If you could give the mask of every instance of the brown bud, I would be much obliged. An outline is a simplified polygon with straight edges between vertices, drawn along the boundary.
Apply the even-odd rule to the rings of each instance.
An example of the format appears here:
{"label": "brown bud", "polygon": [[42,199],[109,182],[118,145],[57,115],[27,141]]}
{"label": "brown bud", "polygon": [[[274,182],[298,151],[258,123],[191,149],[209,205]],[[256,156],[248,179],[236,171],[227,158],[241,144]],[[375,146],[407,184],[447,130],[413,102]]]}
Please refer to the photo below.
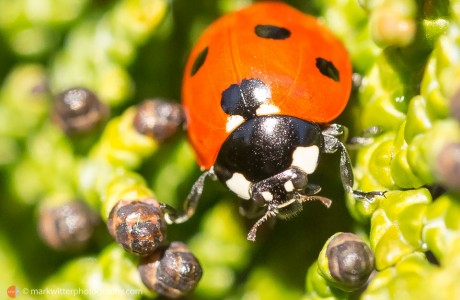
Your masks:
{"label": "brown bud", "polygon": [[44,208],[40,211],[38,228],[39,230],[39,234],[46,244],[57,250],[64,250],[79,249],[85,246],[92,236],[95,227],[99,220],[97,214],[90,209],[84,202],[78,201],[72,201],[56,207],[48,207]]}
{"label": "brown bud", "polygon": [[365,284],[374,269],[374,263],[375,259],[373,253],[367,244],[354,234],[350,233],[343,233],[338,235],[330,241],[327,247],[326,255],[328,259],[328,265],[331,276],[339,282],[340,286],[344,287],[349,290],[356,290]]}
{"label": "brown bud", "polygon": [[178,130],[176,129],[184,123],[185,117],[182,107],[180,104],[168,102],[162,100],[156,99],[154,100],[149,100],[145,101],[138,106],[134,120],[134,126],[138,132],[153,138],[159,142],[163,142],[173,135]]}
{"label": "brown bud", "polygon": [[154,199],[150,198],[146,198],[139,201],[129,201],[123,200],[118,202],[111,211],[107,223],[108,230],[118,243],[122,245],[128,252],[142,256],[147,256],[153,253],[159,247],[166,237],[166,225],[164,220],[162,211],[158,202]]}
{"label": "brown bud", "polygon": [[442,185],[447,188],[452,189],[457,191],[460,190],[460,143],[451,143],[444,146],[439,153],[437,158],[436,165],[436,172]]}
{"label": "brown bud", "polygon": [[108,107],[102,103],[94,93],[84,88],[73,88],[56,95],[53,108],[53,121],[68,135],[74,135],[88,132],[97,127],[108,115]]}
{"label": "brown bud", "polygon": [[179,298],[194,290],[198,284],[202,276],[202,269],[200,264],[196,257],[191,253],[186,245],[180,242],[174,242],[168,246],[160,247],[155,253],[148,257],[142,258],[138,268],[143,282],[151,290],[170,298]]}

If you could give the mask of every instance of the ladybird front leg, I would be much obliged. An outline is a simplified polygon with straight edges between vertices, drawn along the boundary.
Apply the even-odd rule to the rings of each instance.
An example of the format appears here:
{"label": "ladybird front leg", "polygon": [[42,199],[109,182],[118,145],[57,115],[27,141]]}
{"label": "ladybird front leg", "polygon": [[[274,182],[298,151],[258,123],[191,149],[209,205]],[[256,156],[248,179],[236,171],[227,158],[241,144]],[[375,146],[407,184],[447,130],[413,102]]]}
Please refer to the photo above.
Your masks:
{"label": "ladybird front leg", "polygon": [[354,181],[354,177],[352,168],[351,161],[346,148],[342,140],[345,140],[348,131],[345,126],[340,125],[336,124],[332,124],[322,131],[324,139],[324,153],[334,153],[339,150],[340,152],[340,173],[343,186],[346,192],[352,194],[355,198],[360,199],[365,199],[370,200],[377,196],[384,196],[386,192],[384,191],[379,191],[365,192],[358,190],[353,190]]}
{"label": "ladybird front leg", "polygon": [[[347,127],[339,124],[329,124],[325,125],[326,127],[322,129],[322,134],[325,139],[333,138],[334,138],[338,141],[343,143],[347,141],[349,131]],[[330,150],[325,152],[328,153],[334,153],[337,149],[336,145],[334,141],[327,141],[325,140],[325,147],[331,147]],[[325,149],[328,150],[328,148]]]}
{"label": "ladybird front leg", "polygon": [[168,224],[178,224],[183,223],[189,220],[194,214],[196,210],[199,201],[202,195],[204,186],[205,179],[209,176],[210,177],[215,178],[215,176],[212,169],[211,169],[201,174],[197,180],[192,187],[184,203],[183,210],[181,211],[174,208],[162,202],[160,205],[164,213],[165,219]]}

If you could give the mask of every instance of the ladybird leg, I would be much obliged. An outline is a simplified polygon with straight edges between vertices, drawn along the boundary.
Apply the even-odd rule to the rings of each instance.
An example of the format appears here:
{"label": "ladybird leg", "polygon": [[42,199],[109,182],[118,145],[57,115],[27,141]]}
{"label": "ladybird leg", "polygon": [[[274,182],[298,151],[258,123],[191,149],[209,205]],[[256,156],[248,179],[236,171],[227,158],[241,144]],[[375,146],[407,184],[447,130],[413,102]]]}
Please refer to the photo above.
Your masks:
{"label": "ladybird leg", "polygon": [[328,198],[323,196],[313,195],[304,194],[299,192],[297,192],[292,195],[292,199],[288,201],[280,203],[277,207],[278,211],[278,218],[283,219],[287,219],[296,215],[303,210],[303,203],[309,201],[319,201],[328,208],[332,205],[332,200]]}
{"label": "ladybird leg", "polygon": [[256,238],[257,229],[270,218],[275,217],[277,216],[278,212],[277,206],[273,205],[268,205],[268,208],[264,215],[255,223],[249,232],[247,236],[247,240],[255,242]]}
{"label": "ladybird leg", "polygon": [[320,192],[321,191],[321,187],[320,186],[316,184],[308,183],[306,190],[306,195],[314,195]]}
{"label": "ladybird leg", "polygon": [[296,198],[295,199],[300,202],[315,201],[319,201],[327,208],[329,208],[331,206],[332,202],[332,200],[326,197],[317,195],[308,195],[296,194]]}
{"label": "ladybird leg", "polygon": [[[324,204],[328,209],[332,203],[332,200],[326,197],[314,195],[304,195],[300,193],[296,192],[292,200],[285,202],[279,203],[278,201],[274,201],[269,204],[267,210],[263,216],[255,223],[251,229],[248,234],[247,239],[251,241],[256,241],[256,236],[257,230],[260,226],[271,218],[279,216],[279,217],[286,218],[290,217],[296,214],[302,210],[302,206],[301,203],[309,201],[319,201]],[[315,192],[320,190],[319,186],[315,185]],[[285,210],[288,209],[288,211],[283,213],[279,210]]]}
{"label": "ladybird leg", "polygon": [[315,195],[321,191],[321,187],[320,186],[316,184],[308,183],[306,190],[305,188],[305,193],[296,193],[295,195],[295,199],[300,203],[310,201],[320,201],[322,204],[328,208],[332,205],[332,200],[326,197],[317,195]]}
{"label": "ladybird leg", "polygon": [[[295,194],[308,188],[308,183],[307,174],[298,168],[292,166],[292,168],[260,181],[253,184],[250,192],[253,205],[249,206],[253,209],[257,206],[263,209],[266,209],[265,213],[254,225],[248,234],[247,239],[251,241],[255,241],[257,229],[270,218],[278,216],[285,217],[291,216],[300,211],[302,208],[297,199],[288,197],[294,197]],[[283,199],[291,199],[287,201],[283,201]]]}
{"label": "ladybird leg", "polygon": [[[274,203],[281,215],[285,216],[294,214],[302,209],[301,206],[297,209],[294,207],[287,213],[283,212],[288,208],[291,208],[291,206],[296,206],[296,202],[305,202],[306,197],[310,197],[320,192],[321,188],[318,184],[308,183],[307,174],[295,167],[292,168],[261,181],[254,183],[251,190],[252,201],[243,200],[261,208]],[[291,199],[286,202],[285,199]]]}
{"label": "ladybird leg", "polygon": [[[326,124],[327,127],[322,130],[322,133],[324,137],[329,136],[334,138],[338,140],[339,141],[344,142],[347,140],[349,131],[347,127],[339,124]],[[335,143],[332,142],[329,144],[335,147]],[[332,152],[334,152],[338,149],[336,149]]]}
{"label": "ladybird leg", "polygon": [[307,174],[297,167],[292,167],[287,170],[263,180],[253,184],[251,190],[251,199],[254,201],[249,201],[250,208],[261,208],[266,209],[265,213],[253,226],[248,235],[248,240],[254,241],[256,237],[256,232],[258,228],[270,218],[274,217],[278,217],[283,219],[291,217],[303,210],[302,203],[308,201],[317,200],[322,202],[327,207],[331,206],[332,201],[325,197],[314,195],[322,189],[319,185],[308,183]]}
{"label": "ladybird leg", "polygon": [[345,146],[336,136],[327,134],[331,131],[323,130],[324,141],[325,145],[324,150],[325,153],[335,153],[338,149],[340,152],[340,173],[343,186],[346,192],[352,194],[355,198],[360,199],[366,199],[370,200],[376,196],[384,196],[385,192],[383,191],[364,192],[359,190],[353,190],[354,181],[354,177],[352,169],[351,161]]}
{"label": "ladybird leg", "polygon": [[326,128],[322,130],[323,135],[329,135],[335,137],[340,141],[346,144],[348,148],[354,149],[358,149],[364,146],[368,145],[372,143],[375,136],[381,132],[381,128],[378,126],[373,126],[368,128],[364,130],[360,136],[353,137],[347,140],[348,136],[348,128],[342,125],[338,124],[328,124]]}
{"label": "ladybird leg", "polygon": [[196,210],[196,208],[203,192],[204,182],[207,176],[213,176],[212,170],[209,170],[200,175],[200,176],[194,184],[185,201],[183,211],[179,211],[172,207],[166,204],[162,203],[161,206],[165,215],[165,219],[168,224],[177,224],[185,222],[192,217]]}

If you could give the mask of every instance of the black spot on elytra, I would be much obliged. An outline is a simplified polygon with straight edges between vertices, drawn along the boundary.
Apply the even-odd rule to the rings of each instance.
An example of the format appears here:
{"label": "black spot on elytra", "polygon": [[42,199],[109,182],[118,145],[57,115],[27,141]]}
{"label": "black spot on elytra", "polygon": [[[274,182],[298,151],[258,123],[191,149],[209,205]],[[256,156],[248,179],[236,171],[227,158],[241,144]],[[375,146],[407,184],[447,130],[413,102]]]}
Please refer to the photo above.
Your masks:
{"label": "black spot on elytra", "polygon": [[221,106],[225,113],[232,115],[239,115],[247,120],[256,116],[256,111],[260,105],[267,101],[271,96],[270,88],[258,78],[252,78],[251,80],[243,79],[241,84],[232,84],[222,93]]}
{"label": "black spot on elytra", "polygon": [[320,57],[316,58],[316,66],[321,73],[322,74],[338,82],[340,78],[339,72],[332,62]]}
{"label": "black spot on elytra", "polygon": [[206,59],[208,52],[208,47],[206,47],[198,54],[192,66],[190,75],[192,76],[195,75],[204,63]]}
{"label": "black spot on elytra", "polygon": [[291,33],[288,29],[281,27],[280,27],[273,25],[257,25],[254,29],[256,35],[262,38],[270,39],[281,40],[289,38]]}

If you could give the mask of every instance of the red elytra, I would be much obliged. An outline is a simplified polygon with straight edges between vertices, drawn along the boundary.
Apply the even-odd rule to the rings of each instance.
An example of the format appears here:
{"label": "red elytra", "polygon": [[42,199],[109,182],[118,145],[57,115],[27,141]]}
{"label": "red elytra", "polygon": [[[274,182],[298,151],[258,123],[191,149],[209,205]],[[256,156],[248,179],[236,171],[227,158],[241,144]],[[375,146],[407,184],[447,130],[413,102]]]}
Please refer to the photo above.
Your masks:
{"label": "red elytra", "polygon": [[[344,109],[348,101],[351,89],[352,66],[348,55],[342,43],[316,18],[305,14],[285,4],[277,2],[264,2],[251,5],[241,10],[224,16],[210,25],[197,42],[190,55],[186,64],[183,80],[182,99],[187,118],[188,135],[197,157],[198,164],[204,169],[209,169],[213,166],[222,144],[229,135],[226,128],[229,115],[224,112],[221,106],[221,93],[233,84],[239,84],[243,79],[260,78],[269,88],[271,92],[270,100],[279,110],[270,114],[286,115],[313,122],[326,123],[337,117]],[[254,32],[257,25],[271,25],[288,30],[289,36],[281,39],[261,38]],[[333,64],[340,77],[338,81],[322,74],[316,65],[318,57]]]}

